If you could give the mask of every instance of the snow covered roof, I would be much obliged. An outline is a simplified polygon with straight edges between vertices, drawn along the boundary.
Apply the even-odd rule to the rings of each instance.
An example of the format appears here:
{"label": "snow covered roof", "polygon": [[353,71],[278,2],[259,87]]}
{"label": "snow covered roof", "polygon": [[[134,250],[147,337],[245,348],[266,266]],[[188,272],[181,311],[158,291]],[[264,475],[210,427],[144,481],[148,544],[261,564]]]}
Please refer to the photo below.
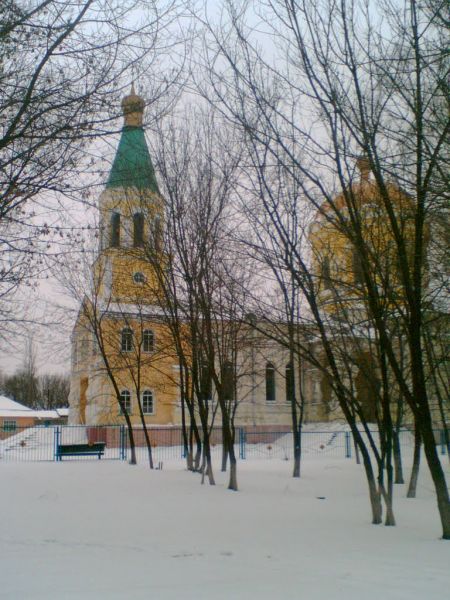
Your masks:
{"label": "snow covered roof", "polygon": [[38,419],[56,419],[68,416],[68,408],[60,408],[53,410],[33,410],[5,396],[0,396],[0,417],[15,418],[22,417],[26,417]]}
{"label": "snow covered roof", "polygon": [[5,396],[0,396],[0,417],[33,417],[33,411],[27,407]]}

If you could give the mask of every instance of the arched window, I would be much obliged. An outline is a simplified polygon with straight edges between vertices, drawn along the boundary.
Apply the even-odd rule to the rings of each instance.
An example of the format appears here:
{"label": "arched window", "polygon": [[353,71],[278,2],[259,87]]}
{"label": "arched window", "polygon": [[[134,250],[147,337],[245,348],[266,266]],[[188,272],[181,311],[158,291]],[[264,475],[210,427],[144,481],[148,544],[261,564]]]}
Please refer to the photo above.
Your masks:
{"label": "arched window", "polygon": [[146,280],[144,274],[141,272],[135,272],[133,275],[133,281],[138,284],[144,284]]}
{"label": "arched window", "polygon": [[110,231],[110,247],[120,247],[120,214],[117,212],[113,212],[111,216]]}
{"label": "arched window", "polygon": [[145,390],[142,395],[142,405],[143,413],[146,414],[154,414],[154,403],[153,394],[150,390]]}
{"label": "arched window", "polygon": [[130,415],[132,411],[131,410],[131,394],[129,390],[122,390],[120,394],[120,414],[126,414]]}
{"label": "arched window", "polygon": [[124,352],[131,352],[133,348],[133,333],[132,329],[127,327],[122,330],[121,335],[121,351]]}
{"label": "arched window", "polygon": [[287,363],[285,370],[285,386],[286,394],[285,396],[286,402],[292,402],[295,396],[294,381],[294,372],[291,363]]}
{"label": "arched window", "polygon": [[234,369],[232,364],[230,361],[226,361],[223,365],[222,372],[222,385],[223,399],[226,401],[232,401],[234,398]]}
{"label": "arched window", "polygon": [[266,390],[266,402],[275,402],[276,398],[275,377],[275,366],[270,362],[266,364],[265,374]]}
{"label": "arched window", "polygon": [[141,213],[135,213],[133,216],[133,243],[134,247],[142,247],[144,242],[144,215]]}
{"label": "arched window", "polygon": [[155,338],[154,333],[151,329],[147,329],[143,331],[143,336],[142,340],[143,352],[149,353],[154,351],[155,343]]}

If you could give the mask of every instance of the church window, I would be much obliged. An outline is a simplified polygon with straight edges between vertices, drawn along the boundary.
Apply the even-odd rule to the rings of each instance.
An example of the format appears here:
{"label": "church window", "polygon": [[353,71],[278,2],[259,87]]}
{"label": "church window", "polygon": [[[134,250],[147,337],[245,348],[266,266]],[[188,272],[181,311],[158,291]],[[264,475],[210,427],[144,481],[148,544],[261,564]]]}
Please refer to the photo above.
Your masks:
{"label": "church window", "polygon": [[222,387],[223,399],[226,401],[232,401],[234,398],[234,393],[235,375],[233,366],[230,361],[226,361],[223,366],[222,371]]}
{"label": "church window", "polygon": [[142,399],[142,405],[143,413],[146,414],[154,414],[154,401],[153,394],[150,390],[146,390],[143,392]]}
{"label": "church window", "polygon": [[112,247],[120,247],[120,222],[121,218],[119,213],[114,212],[111,217],[110,245]]}
{"label": "church window", "polygon": [[314,404],[319,404],[321,400],[322,393],[321,392],[321,383],[320,379],[314,379],[312,387],[312,394],[311,403]]}
{"label": "church window", "polygon": [[154,351],[155,342],[155,338],[153,330],[147,329],[143,331],[143,352],[149,353]]}
{"label": "church window", "polygon": [[131,328],[124,328],[121,333],[121,351],[124,352],[131,352],[133,348],[133,333]]}
{"label": "church window", "polygon": [[327,290],[331,289],[331,280],[330,261],[328,257],[323,258],[322,267],[322,276],[323,288]]}
{"label": "church window", "polygon": [[161,220],[159,216],[154,217],[153,226],[153,245],[154,249],[156,252],[160,252],[162,248],[162,233]]}
{"label": "church window", "polygon": [[276,398],[275,377],[275,366],[271,363],[267,363],[265,371],[266,395],[266,402],[275,402]]}
{"label": "church window", "polygon": [[364,281],[364,275],[362,262],[360,252],[354,248],[352,258],[354,283],[357,285],[361,285]]}
{"label": "church window", "polygon": [[212,400],[212,380],[210,370],[208,366],[207,362],[203,362],[201,366],[201,382],[200,382],[202,398],[206,403]]}
{"label": "church window", "polygon": [[134,282],[138,284],[142,284],[145,283],[145,277],[143,273],[141,272],[136,272],[135,274],[134,272],[133,278]]}
{"label": "church window", "polygon": [[131,408],[131,394],[129,390],[122,390],[120,394],[120,414],[126,414],[130,415],[132,411]]}
{"label": "church window", "polygon": [[292,363],[287,363],[285,370],[285,389],[286,393],[285,396],[286,402],[292,402],[295,396],[294,395],[295,392],[294,387],[294,373]]}
{"label": "church window", "polygon": [[135,213],[133,216],[133,243],[134,247],[142,247],[144,243],[144,215],[141,213]]}

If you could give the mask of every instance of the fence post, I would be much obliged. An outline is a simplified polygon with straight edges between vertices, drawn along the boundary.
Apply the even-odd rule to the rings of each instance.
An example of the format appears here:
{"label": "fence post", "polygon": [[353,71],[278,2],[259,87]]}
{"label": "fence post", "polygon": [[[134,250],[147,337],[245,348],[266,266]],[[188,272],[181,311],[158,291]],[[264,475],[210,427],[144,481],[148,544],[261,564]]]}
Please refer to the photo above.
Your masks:
{"label": "fence post", "polygon": [[351,439],[350,432],[345,432],[345,457],[347,458],[351,458]]}
{"label": "fence post", "polygon": [[126,441],[126,437],[125,426],[121,424],[120,429],[120,459],[122,460],[126,460],[126,445],[125,447]]}
{"label": "fence post", "polygon": [[245,459],[245,431],[243,428],[239,428],[239,456],[241,459]]}
{"label": "fence post", "polygon": [[55,425],[54,430],[54,460],[57,461],[59,460],[57,449],[60,444],[60,427]]}
{"label": "fence post", "polygon": [[441,455],[445,455],[446,453],[446,448],[445,433],[443,429],[441,429],[440,432],[441,453]]}

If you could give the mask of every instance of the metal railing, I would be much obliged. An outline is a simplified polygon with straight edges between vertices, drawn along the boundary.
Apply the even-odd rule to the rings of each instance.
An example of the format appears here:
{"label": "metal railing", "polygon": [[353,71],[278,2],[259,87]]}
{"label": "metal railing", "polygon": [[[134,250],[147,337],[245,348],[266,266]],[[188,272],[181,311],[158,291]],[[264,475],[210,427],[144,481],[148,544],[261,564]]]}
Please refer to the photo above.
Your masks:
{"label": "metal railing", "polygon": [[[67,425],[39,426],[24,428],[17,427],[13,430],[6,431],[0,430],[0,461],[25,461],[29,462],[50,461],[56,460],[57,450],[58,445],[71,444],[90,444],[101,441],[106,443],[104,458],[117,460],[126,458],[126,444],[123,433],[124,426],[99,426]],[[63,460],[88,460],[90,456],[75,456],[66,458]]]}
{"label": "metal railing", "polygon": [[[72,425],[56,425],[52,426],[39,426],[9,430],[0,430],[0,461],[56,461],[58,445],[63,445],[105,443],[105,449],[102,459],[111,460],[126,460],[129,456],[129,439],[127,429],[122,425],[98,426]],[[249,458],[291,460],[293,456],[293,439],[292,432],[275,429],[271,431],[241,427],[236,430],[235,452],[243,460]],[[301,452],[303,460],[316,457],[351,458],[354,454],[354,444],[350,431],[331,431],[303,431],[301,438]],[[162,461],[182,458],[184,454],[182,428],[178,426],[164,427],[149,427],[148,432],[151,444],[153,460],[156,465]],[[148,451],[144,432],[142,428],[135,428],[133,432],[138,462],[145,462],[148,458]],[[212,430],[210,441],[213,458],[220,458],[222,451],[222,438],[220,428]],[[400,432],[400,444],[403,451],[412,451],[414,444],[414,434],[406,429]],[[435,432],[436,442],[442,455],[447,453],[444,432],[439,430]],[[63,460],[90,460],[92,456],[67,456]]]}

